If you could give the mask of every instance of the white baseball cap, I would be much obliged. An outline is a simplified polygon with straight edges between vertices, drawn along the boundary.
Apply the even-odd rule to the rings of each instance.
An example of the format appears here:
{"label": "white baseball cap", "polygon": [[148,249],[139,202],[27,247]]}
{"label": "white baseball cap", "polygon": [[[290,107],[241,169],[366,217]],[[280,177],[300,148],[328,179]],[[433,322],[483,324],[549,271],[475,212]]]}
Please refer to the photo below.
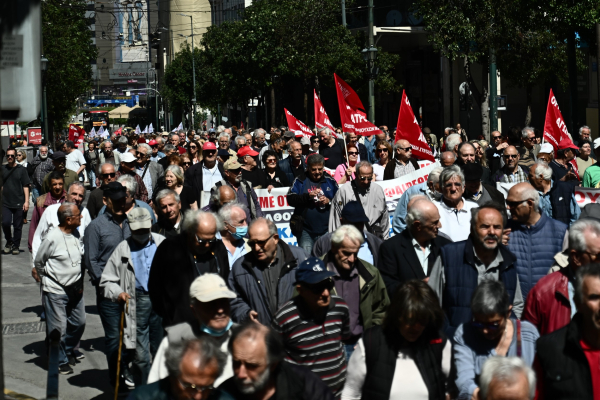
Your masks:
{"label": "white baseball cap", "polygon": [[540,148],[539,153],[544,153],[551,154],[555,151],[554,150],[553,146],[549,143],[543,143]]}
{"label": "white baseball cap", "polygon": [[136,158],[131,152],[127,151],[126,152],[119,156],[120,162],[130,163],[136,161]]}
{"label": "white baseball cap", "polygon": [[219,275],[212,273],[206,273],[196,278],[192,283],[190,287],[190,298],[195,299],[201,302],[209,302],[217,299],[226,298],[232,299],[238,296],[228,288],[224,280]]}

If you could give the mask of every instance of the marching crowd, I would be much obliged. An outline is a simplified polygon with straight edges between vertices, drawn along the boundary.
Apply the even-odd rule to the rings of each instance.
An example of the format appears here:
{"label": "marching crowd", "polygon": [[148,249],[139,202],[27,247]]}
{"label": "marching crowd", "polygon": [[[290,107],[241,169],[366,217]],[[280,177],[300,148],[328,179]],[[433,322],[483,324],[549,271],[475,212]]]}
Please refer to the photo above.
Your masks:
{"label": "marching crowd", "polygon": [[[577,144],[566,138],[555,151],[535,128],[510,128],[508,134],[493,131],[490,142],[469,139],[459,124],[437,136],[426,127],[422,130],[438,162],[424,182],[406,189],[390,216],[383,188],[374,182],[398,178],[421,169],[408,142],[382,126],[379,135],[361,137],[322,128],[309,137],[298,137],[284,127],[249,131],[221,126],[201,133],[182,131],[157,135],[129,135],[57,144],[53,151],[44,143],[30,161],[24,151],[9,147],[3,169],[2,226],[5,238],[4,259],[20,252],[23,224],[29,224],[27,243],[31,256],[32,277],[39,282],[47,332],[60,332],[59,373],[72,374],[85,357],[78,346],[85,329],[84,279],[91,280],[105,337],[104,346],[110,384],[129,399],[300,399],[307,400],[334,399],[600,399],[600,205],[592,203],[581,209],[575,198],[575,187],[600,187],[600,137],[592,141],[590,127],[580,128]],[[288,188],[287,203],[295,209],[289,223],[298,245],[284,242],[271,216],[263,212],[255,189]],[[512,184],[506,193],[498,190],[497,183]],[[33,216],[26,221],[31,198]]]}

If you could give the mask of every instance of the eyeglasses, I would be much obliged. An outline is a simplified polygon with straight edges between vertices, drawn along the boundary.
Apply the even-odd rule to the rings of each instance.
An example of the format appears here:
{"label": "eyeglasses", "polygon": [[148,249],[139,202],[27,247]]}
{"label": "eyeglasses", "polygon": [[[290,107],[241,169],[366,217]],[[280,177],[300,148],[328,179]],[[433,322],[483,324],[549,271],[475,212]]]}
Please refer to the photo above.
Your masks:
{"label": "eyeglasses", "polygon": [[146,158],[146,154],[142,153],[140,153],[138,152],[136,156],[138,158]]}
{"label": "eyeglasses", "polygon": [[181,381],[179,377],[178,376],[177,380],[184,390],[191,390],[202,393],[206,390],[210,390],[209,391],[214,389],[214,385],[202,386],[198,386],[194,384],[188,383]]}
{"label": "eyeglasses", "polygon": [[116,173],[112,172],[114,173],[106,173],[101,175],[103,179],[104,178],[114,178],[116,175]]}
{"label": "eyeglasses", "polygon": [[371,182],[373,179],[373,177],[371,176],[361,176],[358,178],[362,181],[367,181]]}
{"label": "eyeglasses", "polygon": [[17,156],[13,155],[6,155],[7,158],[14,158]]}
{"label": "eyeglasses", "polygon": [[190,149],[197,149],[197,146],[189,146]]}
{"label": "eyeglasses", "polygon": [[502,136],[492,136],[493,141],[494,140],[498,140],[501,139]]}
{"label": "eyeglasses", "polygon": [[509,208],[513,209],[517,207],[524,202],[525,202],[529,199],[523,199],[525,200],[517,201],[510,201],[506,200],[506,203]]}
{"label": "eyeglasses", "polygon": [[261,241],[259,240],[248,240],[247,244],[252,248],[254,248],[256,244],[257,245],[262,248],[263,248],[270,239],[274,237],[275,234],[273,234],[266,239]]}
{"label": "eyeglasses", "polygon": [[412,149],[412,147],[402,148],[404,147],[398,147],[397,149],[405,151],[408,151]]}
{"label": "eyeglasses", "polygon": [[189,166],[191,165],[191,162],[183,162],[184,165]]}
{"label": "eyeglasses", "polygon": [[477,329],[486,329],[494,331],[500,329],[500,324],[499,322],[493,323],[484,323],[478,322],[473,320],[471,323],[472,326]]}
{"label": "eyeglasses", "polygon": [[200,239],[195,233],[195,237],[198,244],[212,244],[216,242],[216,237],[214,237],[211,239],[204,240],[206,239]]}
{"label": "eyeglasses", "polygon": [[318,139],[314,139],[316,140],[311,140],[312,143],[318,143],[321,141]]}
{"label": "eyeglasses", "polygon": [[356,152],[348,152],[348,155],[357,155],[360,153]]}
{"label": "eyeglasses", "polygon": [[516,154],[505,154],[504,157],[506,159],[513,159],[513,158],[515,159],[519,156]]}
{"label": "eyeglasses", "polygon": [[375,151],[379,153],[380,152],[386,152],[389,150],[385,149],[378,149]]}
{"label": "eyeglasses", "polygon": [[270,159],[266,160],[266,163],[274,163],[278,160],[274,159]]}
{"label": "eyeglasses", "polygon": [[326,289],[330,291],[334,288],[334,283],[329,279],[327,280],[314,285],[308,284],[302,284],[302,286],[304,286],[310,291],[315,294],[320,295]]}

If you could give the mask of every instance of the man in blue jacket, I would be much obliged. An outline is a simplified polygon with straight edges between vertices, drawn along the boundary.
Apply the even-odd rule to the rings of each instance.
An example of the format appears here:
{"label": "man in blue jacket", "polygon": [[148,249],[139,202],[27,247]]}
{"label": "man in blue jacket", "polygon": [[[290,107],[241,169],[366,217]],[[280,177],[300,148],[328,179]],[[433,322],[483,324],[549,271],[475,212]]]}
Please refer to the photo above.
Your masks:
{"label": "man in blue jacket", "polygon": [[508,249],[517,256],[516,267],[524,300],[526,300],[527,294],[540,278],[548,274],[548,270],[554,261],[554,256],[561,251],[568,226],[564,223],[550,218],[540,211],[539,203],[540,197],[536,189],[529,183],[519,183],[511,188],[508,194],[506,202],[512,216],[507,226],[511,231],[509,235]]}

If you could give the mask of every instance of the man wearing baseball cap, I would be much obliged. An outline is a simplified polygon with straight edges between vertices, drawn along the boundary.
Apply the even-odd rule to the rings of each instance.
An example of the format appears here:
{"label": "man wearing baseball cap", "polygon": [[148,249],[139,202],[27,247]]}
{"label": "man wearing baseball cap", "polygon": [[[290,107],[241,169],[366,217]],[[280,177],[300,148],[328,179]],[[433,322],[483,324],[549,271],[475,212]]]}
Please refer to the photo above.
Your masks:
{"label": "man wearing baseball cap", "polygon": [[224,173],[223,165],[217,161],[217,148],[215,143],[209,141],[204,143],[202,150],[203,157],[201,161],[190,167],[184,174],[184,181],[194,189],[195,197],[197,200],[199,208],[208,205],[211,190],[215,184],[223,179]]}
{"label": "man wearing baseball cap", "polygon": [[[196,278],[192,283],[189,290],[190,304],[196,320],[192,323],[185,322],[166,328],[167,334],[162,341],[155,355],[148,381],[150,383],[166,378],[169,374],[166,364],[165,354],[170,345],[203,336],[210,336],[219,344],[222,351],[227,354],[227,348],[231,332],[231,328],[235,326],[230,317],[230,299],[236,298],[236,294],[229,289],[221,276],[211,273],[207,273]],[[228,355],[227,362],[222,374],[213,385],[217,386],[233,375],[231,356]]]}
{"label": "man wearing baseball cap", "polygon": [[[119,243],[108,260],[101,277],[100,286],[106,299],[122,306],[129,301],[129,312],[125,314],[123,342],[126,349],[135,349],[135,355],[133,363],[139,373],[133,377],[136,386],[146,383],[151,365],[152,353],[156,351],[163,337],[163,332],[161,319],[153,310],[148,291],[148,279],[152,262],[158,246],[162,243],[165,237],[159,234],[150,232],[152,221],[149,211],[143,208],[134,208],[127,216],[131,232],[131,236]],[[118,344],[119,331],[112,329],[104,332],[108,335],[117,335],[106,339]],[[116,364],[117,348],[109,348],[108,361]],[[126,385],[129,374],[124,374],[126,378]]]}
{"label": "man wearing baseball cap", "polygon": [[[290,359],[292,363],[304,365],[320,377],[329,387],[335,396],[339,394],[344,386],[347,362],[342,341],[350,337],[350,317],[348,305],[342,298],[332,294],[335,286],[332,278],[336,273],[327,270],[324,262],[320,258],[312,257],[301,262],[296,272],[296,288],[299,294],[283,305],[274,316],[272,324],[274,329],[282,336],[287,355],[286,359]],[[313,349],[318,345],[318,352]]]}
{"label": "man wearing baseball cap", "polygon": [[[600,167],[597,163],[588,167],[585,171],[582,180],[582,186],[592,188],[597,187],[600,182]],[[596,138],[593,142],[593,146],[594,152],[596,156],[596,159],[600,159],[600,138]]]}
{"label": "man wearing baseball cap", "polygon": [[128,151],[120,155],[120,167],[116,174],[117,179],[123,174],[129,175],[135,179],[137,184],[137,189],[135,194],[134,199],[145,202],[149,202],[148,191],[144,182],[142,178],[136,172],[136,167],[137,159],[135,155]]}
{"label": "man wearing baseball cap", "polygon": [[266,188],[266,176],[263,170],[258,167],[258,163],[257,156],[260,154],[249,146],[245,146],[240,148],[237,152],[238,161],[241,165],[242,171],[242,179],[251,183],[253,188]]}
{"label": "man wearing baseball cap", "polygon": [[238,202],[247,206],[248,207],[247,218],[248,223],[257,218],[264,216],[256,194],[252,187],[252,183],[243,179],[242,174],[243,169],[241,164],[238,161],[238,159],[231,157],[223,164],[224,174],[224,179],[216,183],[210,193],[216,197],[218,188],[224,185],[230,186],[236,193]]}

